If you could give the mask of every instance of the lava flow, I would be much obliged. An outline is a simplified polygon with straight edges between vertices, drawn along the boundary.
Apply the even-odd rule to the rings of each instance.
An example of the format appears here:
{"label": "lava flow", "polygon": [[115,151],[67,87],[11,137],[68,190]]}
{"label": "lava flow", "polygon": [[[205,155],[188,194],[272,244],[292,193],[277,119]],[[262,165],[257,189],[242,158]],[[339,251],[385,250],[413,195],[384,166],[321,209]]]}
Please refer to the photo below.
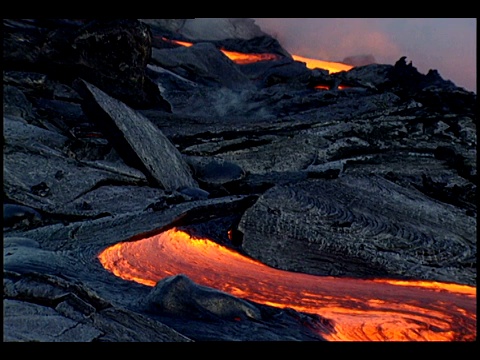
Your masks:
{"label": "lava flow", "polygon": [[295,61],[304,62],[309,69],[319,68],[321,69],[328,70],[330,74],[335,73],[342,71],[346,71],[351,70],[354,66],[343,63],[327,61],[315,59],[304,57],[297,55],[292,55],[292,57]]}
{"label": "lava flow", "polygon": [[[325,61],[296,55],[292,55],[293,60],[305,63],[307,68],[311,69],[318,68],[326,70],[330,73],[336,73],[342,71],[347,71],[353,68],[354,66],[343,63],[337,62]],[[268,53],[244,53],[231,51],[224,49],[220,49],[221,52],[234,62],[238,64],[248,64],[263,61],[276,60],[280,58],[279,55]],[[184,41],[172,40],[162,37],[162,40],[186,47],[191,47],[193,43]]]}
{"label": "lava flow", "polygon": [[334,332],[319,334],[329,341],[474,341],[476,337],[476,287],[464,285],[425,281],[368,280],[319,276],[285,271],[272,268],[207,239],[193,238],[185,232],[172,229],[152,237],[137,241],[117,243],[103,251],[97,256],[104,268],[123,279],[137,282],[149,286],[155,286],[158,281],[173,275],[184,274],[198,284],[216,289],[259,303],[281,308],[291,308],[304,313],[317,314],[334,322]]}

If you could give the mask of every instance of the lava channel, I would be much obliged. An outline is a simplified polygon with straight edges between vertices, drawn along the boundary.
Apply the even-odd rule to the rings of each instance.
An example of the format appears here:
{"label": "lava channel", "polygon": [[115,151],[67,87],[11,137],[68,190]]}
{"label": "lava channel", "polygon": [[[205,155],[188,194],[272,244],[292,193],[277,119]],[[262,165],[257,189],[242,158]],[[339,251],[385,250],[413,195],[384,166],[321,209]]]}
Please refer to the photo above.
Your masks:
{"label": "lava channel", "polygon": [[118,243],[102,251],[98,257],[104,268],[120,278],[154,287],[158,281],[173,275],[184,274],[196,283],[223,291],[244,299],[279,308],[291,308],[304,313],[317,314],[334,322],[334,332],[319,334],[329,341],[476,341],[476,287],[464,285],[427,281],[399,281],[384,279],[372,280],[318,276],[275,269],[238,253],[211,240],[195,238],[184,232],[174,228],[154,236],[137,241]]}

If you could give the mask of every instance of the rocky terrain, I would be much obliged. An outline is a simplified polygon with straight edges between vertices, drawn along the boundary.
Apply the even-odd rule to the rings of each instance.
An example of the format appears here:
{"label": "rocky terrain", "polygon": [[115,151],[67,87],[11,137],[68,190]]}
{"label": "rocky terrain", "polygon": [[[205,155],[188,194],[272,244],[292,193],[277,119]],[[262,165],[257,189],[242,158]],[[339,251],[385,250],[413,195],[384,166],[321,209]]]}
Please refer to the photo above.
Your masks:
{"label": "rocky terrain", "polygon": [[[136,240],[176,227],[211,239],[273,268],[322,276],[440,281],[476,286],[476,145],[476,94],[459,87],[434,70],[422,75],[404,56],[392,65],[372,64],[333,74],[298,62],[273,38],[248,19],[222,19],[214,26],[185,19],[92,20],[66,19],[4,19],[3,87],[4,233],[4,342],[121,342],[266,341],[325,341],[317,330],[331,327],[330,320],[289,309],[281,309],[238,298],[194,282],[182,274],[160,281],[154,288],[116,277],[98,262],[98,252],[119,242]],[[271,60],[239,64],[225,55],[222,49],[249,54],[274,54]],[[245,314],[245,321],[234,321],[225,313]],[[170,40],[185,41],[192,46],[183,46]]]}

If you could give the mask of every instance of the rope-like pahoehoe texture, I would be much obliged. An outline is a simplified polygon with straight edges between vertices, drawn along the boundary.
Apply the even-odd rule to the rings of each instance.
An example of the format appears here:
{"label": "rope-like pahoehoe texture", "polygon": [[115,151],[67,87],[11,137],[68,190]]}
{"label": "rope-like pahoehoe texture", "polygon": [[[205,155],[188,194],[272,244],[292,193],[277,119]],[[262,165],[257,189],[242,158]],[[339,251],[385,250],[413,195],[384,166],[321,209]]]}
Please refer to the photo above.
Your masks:
{"label": "rope-like pahoehoe texture", "polygon": [[309,180],[289,186],[276,186],[265,193],[244,215],[238,227],[244,235],[242,247],[247,254],[267,264],[281,269],[323,275],[348,276],[401,277],[475,284],[475,257],[476,229],[475,220],[449,205],[435,201],[416,191],[399,186],[379,176],[346,176],[333,180]]}

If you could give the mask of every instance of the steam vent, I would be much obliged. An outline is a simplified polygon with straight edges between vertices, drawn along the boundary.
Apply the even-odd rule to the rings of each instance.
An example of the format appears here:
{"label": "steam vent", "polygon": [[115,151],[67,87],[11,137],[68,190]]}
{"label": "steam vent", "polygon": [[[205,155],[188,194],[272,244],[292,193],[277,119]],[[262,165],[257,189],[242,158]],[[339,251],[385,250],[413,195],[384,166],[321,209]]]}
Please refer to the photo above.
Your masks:
{"label": "steam vent", "polygon": [[286,51],[280,42],[257,26],[252,18],[222,18],[214,19],[3,19],[4,229],[4,342],[381,342],[475,342],[477,337],[476,306],[477,178],[476,95],[444,79],[436,69],[423,75],[405,55],[393,64],[369,63],[361,66],[306,58]]}

